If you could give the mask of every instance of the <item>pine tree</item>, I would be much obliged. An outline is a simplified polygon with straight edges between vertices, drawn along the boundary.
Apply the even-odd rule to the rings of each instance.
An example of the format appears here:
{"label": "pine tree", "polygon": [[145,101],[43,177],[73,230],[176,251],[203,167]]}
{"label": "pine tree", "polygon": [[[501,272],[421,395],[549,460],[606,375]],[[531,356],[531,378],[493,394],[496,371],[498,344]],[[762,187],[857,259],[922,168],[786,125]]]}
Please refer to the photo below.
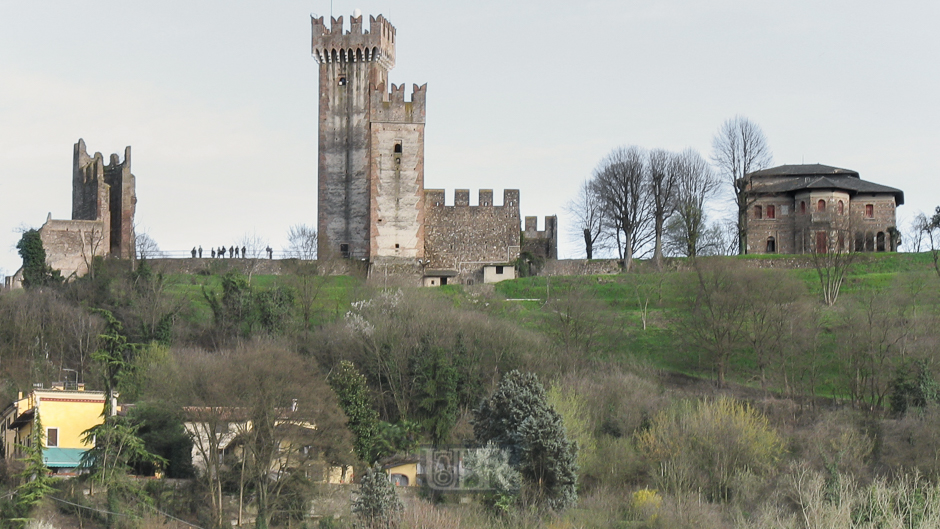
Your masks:
{"label": "pine tree", "polygon": [[15,500],[14,504],[15,516],[11,521],[25,527],[29,520],[28,516],[31,510],[42,501],[42,498],[53,490],[51,485],[52,479],[44,462],[43,451],[45,440],[44,429],[37,409],[30,436],[29,446],[20,446],[26,455],[24,460],[25,468],[18,475],[21,484],[15,489]]}
{"label": "pine tree", "polygon": [[576,502],[577,462],[577,448],[568,438],[560,415],[549,404],[543,387],[534,374],[524,374],[514,370],[505,375],[494,394],[483,402],[474,412],[474,431],[477,442],[481,445],[492,443],[509,453],[509,462],[521,473],[523,481],[523,495],[531,502],[555,510],[562,510]]}
{"label": "pine tree", "polygon": [[359,517],[363,526],[371,529],[390,528],[397,527],[403,507],[394,486],[385,471],[377,465],[366,471],[361,480],[358,496],[353,502],[351,512]]}
{"label": "pine tree", "polygon": [[355,365],[348,361],[343,361],[329,376],[328,383],[338,398],[340,406],[348,418],[347,426],[355,437],[354,444],[354,449],[358,457],[363,461],[372,462],[375,451],[375,444],[378,433],[378,414],[373,407],[369,395],[365,377],[356,369]]}

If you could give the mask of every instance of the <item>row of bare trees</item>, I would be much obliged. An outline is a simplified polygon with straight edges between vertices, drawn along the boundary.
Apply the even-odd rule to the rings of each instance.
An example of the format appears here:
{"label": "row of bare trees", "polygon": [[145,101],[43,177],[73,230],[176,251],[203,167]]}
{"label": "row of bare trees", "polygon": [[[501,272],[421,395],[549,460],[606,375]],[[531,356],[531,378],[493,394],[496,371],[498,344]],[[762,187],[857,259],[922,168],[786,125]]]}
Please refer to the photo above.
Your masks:
{"label": "row of bare trees", "polygon": [[[723,123],[713,139],[712,166],[693,148],[676,153],[661,149],[646,150],[638,146],[616,147],[598,164],[591,177],[583,183],[577,196],[565,207],[575,220],[573,231],[578,239],[583,239],[587,259],[594,258],[595,254],[611,253],[623,260],[625,269],[631,269],[633,257],[642,252],[649,253],[659,269],[664,255],[695,256],[746,252],[747,210],[753,200],[748,193],[751,173],[769,166],[772,158],[767,141],[759,126],[744,117],[737,116]],[[718,196],[723,185],[733,194],[737,209],[734,244],[720,222],[709,224],[706,217],[708,202]]]}
{"label": "row of bare trees", "polygon": [[704,203],[717,192],[719,182],[707,162],[695,151],[690,149],[677,153],[659,149],[649,151],[637,146],[617,147],[601,161],[590,179],[584,182],[577,198],[567,206],[576,219],[577,230],[584,240],[587,257],[592,259],[596,253],[611,251],[624,261],[624,268],[630,269],[635,255],[644,250],[651,251],[654,261],[660,267],[665,250],[691,256],[701,253],[709,246]]}

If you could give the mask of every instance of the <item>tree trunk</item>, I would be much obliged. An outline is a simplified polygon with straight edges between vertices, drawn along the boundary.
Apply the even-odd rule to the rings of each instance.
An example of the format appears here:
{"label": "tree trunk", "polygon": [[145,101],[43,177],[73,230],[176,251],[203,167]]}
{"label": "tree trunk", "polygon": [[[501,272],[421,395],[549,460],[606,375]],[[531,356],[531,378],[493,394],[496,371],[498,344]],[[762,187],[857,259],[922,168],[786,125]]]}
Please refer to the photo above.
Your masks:
{"label": "tree trunk", "polygon": [[592,259],[593,242],[592,241],[591,230],[586,227],[583,231],[583,235],[585,243],[586,257],[588,260]]}

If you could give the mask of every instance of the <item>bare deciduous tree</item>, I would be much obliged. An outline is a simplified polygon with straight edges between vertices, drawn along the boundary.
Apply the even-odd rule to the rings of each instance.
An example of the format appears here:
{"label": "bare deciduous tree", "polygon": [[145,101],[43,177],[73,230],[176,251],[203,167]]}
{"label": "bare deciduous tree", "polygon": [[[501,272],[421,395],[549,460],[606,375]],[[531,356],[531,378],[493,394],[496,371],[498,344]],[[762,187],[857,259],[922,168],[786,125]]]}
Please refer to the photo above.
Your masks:
{"label": "bare deciduous tree", "polygon": [[708,360],[715,369],[719,388],[724,386],[726,376],[732,357],[740,352],[745,341],[749,314],[746,304],[742,301],[747,293],[741,277],[751,272],[722,262],[695,260],[695,282],[689,286],[687,297],[688,316],[680,322],[682,335],[692,350],[699,350],[705,352]]}
{"label": "bare deciduous tree", "polygon": [[719,181],[701,155],[693,149],[687,149],[676,156],[675,163],[677,174],[677,185],[675,205],[675,213],[667,225],[666,236],[668,249],[683,256],[694,257],[704,253],[720,253],[718,252],[709,252],[704,248],[706,241],[706,224],[705,203],[714,197],[719,185]]}
{"label": "bare deciduous tree", "polygon": [[835,304],[849,268],[859,254],[850,251],[849,247],[851,234],[851,228],[844,228],[827,231],[811,231],[806,233],[807,239],[813,236],[814,240],[805,240],[805,245],[811,250],[810,255],[820,283],[823,302],[829,307]]}
{"label": "bare deciduous tree", "polygon": [[162,253],[157,243],[146,231],[138,232],[135,238],[135,243],[138,259],[148,259],[161,257]]}
{"label": "bare deciduous tree", "polygon": [[286,253],[294,258],[302,260],[313,260],[317,258],[317,247],[318,243],[317,232],[314,227],[303,224],[291,225],[288,234],[289,247]]}
{"label": "bare deciduous tree", "polygon": [[736,116],[723,123],[713,139],[712,161],[718,167],[720,175],[733,191],[738,211],[738,242],[739,254],[747,254],[747,230],[748,210],[753,201],[748,192],[751,184],[750,174],[767,167],[772,163],[772,154],[766,138],[761,128],[743,116]]}
{"label": "bare deciduous tree", "polygon": [[648,171],[646,165],[647,156],[643,149],[635,146],[616,148],[601,161],[594,174],[592,188],[600,202],[605,221],[605,226],[613,232],[613,238],[617,243],[619,257],[623,259],[625,270],[631,270],[633,255],[644,241],[651,218],[651,205],[647,191]]}
{"label": "bare deciduous tree", "polygon": [[604,249],[601,245],[603,241],[603,217],[600,203],[597,196],[592,188],[591,180],[586,180],[581,185],[577,196],[566,204],[565,210],[574,218],[574,222],[570,224],[572,231],[571,235],[573,240],[584,241],[586,259],[593,259],[596,251]]}
{"label": "bare deciduous tree", "polygon": [[649,197],[653,222],[654,245],[653,258],[656,267],[661,270],[663,253],[663,234],[666,221],[676,210],[680,175],[682,174],[680,156],[661,149],[655,149],[649,153],[648,164],[649,178],[648,176]]}

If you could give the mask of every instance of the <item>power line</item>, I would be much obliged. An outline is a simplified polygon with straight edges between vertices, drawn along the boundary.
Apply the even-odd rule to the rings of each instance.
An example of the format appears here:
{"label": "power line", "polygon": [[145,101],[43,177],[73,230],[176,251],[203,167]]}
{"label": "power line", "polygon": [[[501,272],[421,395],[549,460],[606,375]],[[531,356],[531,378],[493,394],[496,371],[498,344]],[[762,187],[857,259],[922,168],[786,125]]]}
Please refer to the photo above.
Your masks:
{"label": "power line", "polygon": [[[123,513],[118,513],[92,507],[82,505],[58,498],[50,496],[46,496],[53,500],[83,509],[100,513],[121,516],[129,516]],[[198,526],[159,510],[157,508],[150,505],[145,505],[157,513],[161,515],[197,529],[205,529],[199,526]]]}

